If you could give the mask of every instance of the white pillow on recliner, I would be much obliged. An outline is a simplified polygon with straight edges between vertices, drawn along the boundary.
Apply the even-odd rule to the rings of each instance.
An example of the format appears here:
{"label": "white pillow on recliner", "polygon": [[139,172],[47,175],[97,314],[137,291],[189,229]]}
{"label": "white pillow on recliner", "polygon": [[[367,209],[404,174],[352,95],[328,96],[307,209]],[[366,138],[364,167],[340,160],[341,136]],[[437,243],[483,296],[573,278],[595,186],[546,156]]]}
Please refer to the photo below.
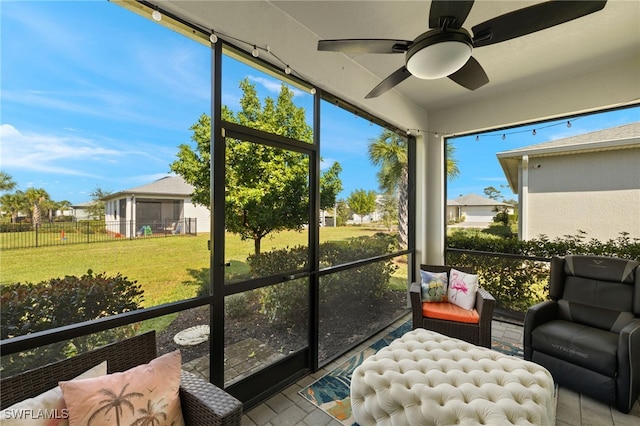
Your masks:
{"label": "white pillow on recliner", "polygon": [[452,268],[449,274],[448,293],[448,302],[456,305],[464,309],[470,310],[474,308],[476,299],[476,294],[479,286],[478,281],[478,275],[468,274]]}

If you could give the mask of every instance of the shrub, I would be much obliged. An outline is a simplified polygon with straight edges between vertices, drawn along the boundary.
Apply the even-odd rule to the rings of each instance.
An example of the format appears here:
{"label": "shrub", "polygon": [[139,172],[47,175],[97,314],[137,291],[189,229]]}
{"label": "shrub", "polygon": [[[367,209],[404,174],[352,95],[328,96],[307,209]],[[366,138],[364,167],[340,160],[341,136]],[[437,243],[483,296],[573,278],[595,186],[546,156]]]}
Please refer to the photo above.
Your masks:
{"label": "shrub", "polygon": [[[578,254],[616,257],[640,261],[640,239],[631,239],[627,233],[621,233],[619,237],[603,242],[593,239],[587,239],[586,233],[580,232],[576,235],[569,235],[551,240],[543,235],[529,241],[521,241],[514,237],[502,238],[487,233],[456,231],[447,238],[448,247],[469,250],[511,254],[549,259],[554,256],[564,256],[568,254]],[[547,262],[533,260],[467,253],[448,252],[446,262],[452,265],[472,265],[480,276],[483,287],[497,299],[498,306],[520,312],[525,312],[531,305],[548,298],[548,276],[549,266]]]}
{"label": "shrub", "polygon": [[493,218],[493,222],[497,223],[501,223],[502,225],[507,226],[509,225],[510,217],[510,215],[505,211],[499,211]]}
{"label": "shrub", "polygon": [[[320,303],[334,306],[348,303],[352,298],[353,294],[357,294],[359,299],[381,297],[388,289],[390,278],[396,268],[390,260],[349,269],[322,277],[320,289]],[[270,320],[294,323],[307,314],[309,297],[307,281],[295,280],[258,289],[261,311],[268,316]],[[326,242],[320,245],[320,258],[321,268],[368,258],[391,252],[396,249],[398,245],[396,236],[379,233],[369,237],[360,237],[345,241]],[[249,256],[248,261],[252,271],[256,276],[265,276],[305,268],[308,252],[307,247],[297,246]]]}
{"label": "shrub", "polygon": [[[35,284],[31,283],[18,283],[0,286],[0,339],[5,339],[37,332],[131,311],[139,308],[143,298],[143,291],[136,281],[131,281],[119,274],[111,277],[89,271],[81,277],[73,276],[52,279]],[[35,349],[28,354],[12,354],[9,362],[3,362],[2,370],[3,374],[10,370],[21,371],[30,367],[32,363],[40,365],[62,359],[68,356],[91,349],[133,334],[133,326],[119,329],[114,329]]]}
{"label": "shrub", "polygon": [[481,232],[488,234],[495,235],[504,238],[510,238],[515,236],[510,226],[501,224],[494,223],[487,228],[483,229]]}
{"label": "shrub", "polygon": [[238,293],[226,297],[225,309],[228,314],[230,318],[234,318],[238,319],[247,316],[250,312],[249,304],[248,299],[244,293]]}
{"label": "shrub", "polygon": [[[271,321],[282,319],[289,321],[294,321],[306,314],[308,303],[308,286],[300,283],[300,281],[295,280],[258,289],[257,292],[262,313],[268,316]],[[303,246],[296,246],[291,248],[278,249],[256,255],[250,255],[247,260],[254,276],[266,276],[284,272],[302,269],[308,264],[308,248]]]}

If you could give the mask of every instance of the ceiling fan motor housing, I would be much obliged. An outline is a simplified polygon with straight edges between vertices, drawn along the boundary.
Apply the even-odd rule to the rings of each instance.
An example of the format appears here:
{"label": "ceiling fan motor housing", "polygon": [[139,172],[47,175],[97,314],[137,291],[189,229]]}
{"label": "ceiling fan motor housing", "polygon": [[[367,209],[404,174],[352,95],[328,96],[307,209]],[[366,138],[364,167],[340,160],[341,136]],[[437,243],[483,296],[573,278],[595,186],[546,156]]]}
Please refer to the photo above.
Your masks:
{"label": "ceiling fan motor housing", "polygon": [[406,54],[406,67],[413,76],[423,79],[437,79],[449,76],[464,66],[471,56],[472,48],[472,38],[466,30],[461,29],[434,29],[420,35],[411,45]]}

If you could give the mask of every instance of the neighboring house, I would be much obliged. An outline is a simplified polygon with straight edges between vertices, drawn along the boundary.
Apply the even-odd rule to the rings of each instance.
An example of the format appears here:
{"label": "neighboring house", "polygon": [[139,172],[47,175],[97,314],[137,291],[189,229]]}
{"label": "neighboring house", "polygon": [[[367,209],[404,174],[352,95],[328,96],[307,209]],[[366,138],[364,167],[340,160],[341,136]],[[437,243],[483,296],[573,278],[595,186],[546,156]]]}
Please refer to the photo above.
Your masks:
{"label": "neighboring house", "polygon": [[92,204],[89,202],[74,204],[70,206],[74,220],[89,220],[93,219],[90,213],[89,208]]}
{"label": "neighboring house", "polygon": [[447,202],[446,215],[446,219],[448,223],[453,222],[459,222],[461,217],[460,213],[460,209],[461,205],[456,201],[448,199]]}
{"label": "neighboring house", "polygon": [[210,212],[206,207],[192,203],[191,198],[194,188],[181,177],[177,176],[170,176],[155,181],[151,183],[111,194],[104,198],[105,204],[105,219],[107,223],[118,221],[118,229],[110,229],[110,231],[119,233],[127,237],[144,232],[143,227],[148,226],[152,232],[184,232],[189,219],[196,219],[197,230],[189,229],[189,232],[210,232]]}
{"label": "neighboring house", "polygon": [[593,238],[603,241],[619,237],[621,232],[628,232],[632,238],[640,238],[640,122],[630,124],[498,153],[497,156],[513,192],[518,194],[519,208],[519,233],[521,240],[535,238],[543,234],[552,239],[585,231],[588,239]]}
{"label": "neighboring house", "polygon": [[447,221],[453,221],[455,222],[462,221],[469,224],[487,225],[491,223],[499,210],[506,208],[509,213],[513,215],[513,207],[509,204],[488,198],[475,194],[469,194],[452,200],[447,200]]}

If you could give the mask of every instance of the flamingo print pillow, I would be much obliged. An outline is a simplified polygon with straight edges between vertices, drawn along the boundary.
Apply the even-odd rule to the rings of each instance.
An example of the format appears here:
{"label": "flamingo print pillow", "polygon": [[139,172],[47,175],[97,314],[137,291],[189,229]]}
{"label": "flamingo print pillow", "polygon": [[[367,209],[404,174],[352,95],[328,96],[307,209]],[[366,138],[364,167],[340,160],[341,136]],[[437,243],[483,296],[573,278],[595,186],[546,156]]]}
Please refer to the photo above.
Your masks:
{"label": "flamingo print pillow", "polygon": [[452,268],[449,275],[448,298],[448,302],[456,305],[464,309],[470,310],[474,308],[478,286],[478,275],[468,274]]}
{"label": "flamingo print pillow", "polygon": [[62,389],[68,410],[70,425],[95,426],[164,425],[185,426],[180,405],[179,393],[181,366],[181,356],[178,350],[154,359],[148,364],[138,366],[124,372],[111,374],[96,378],[58,383]]}
{"label": "flamingo print pillow", "polygon": [[446,272],[438,273],[431,272],[420,270],[421,278],[421,302],[439,302],[446,301],[447,293],[447,283],[448,281]]}

